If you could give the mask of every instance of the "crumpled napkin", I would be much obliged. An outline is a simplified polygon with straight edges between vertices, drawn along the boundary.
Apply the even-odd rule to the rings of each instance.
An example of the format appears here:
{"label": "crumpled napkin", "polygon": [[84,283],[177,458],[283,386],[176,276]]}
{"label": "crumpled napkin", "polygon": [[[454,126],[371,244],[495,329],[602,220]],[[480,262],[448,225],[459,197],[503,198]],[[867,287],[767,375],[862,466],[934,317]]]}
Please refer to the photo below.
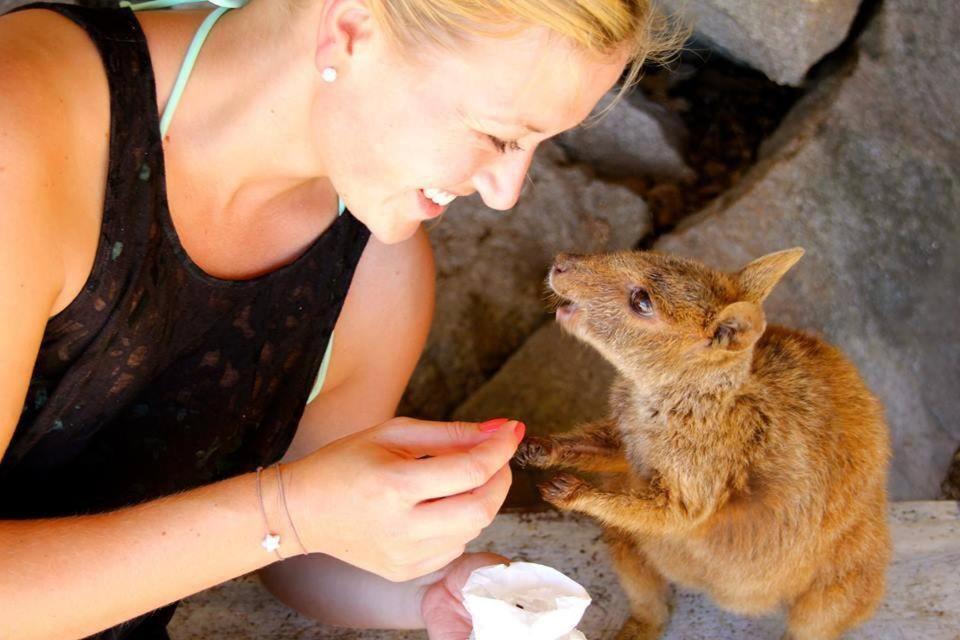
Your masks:
{"label": "crumpled napkin", "polygon": [[533,563],[515,562],[508,565],[496,565],[479,568],[472,573],[463,587],[464,606],[471,615],[473,623],[472,640],[587,640],[575,627],[592,600],[586,590],[579,584],[553,568]]}

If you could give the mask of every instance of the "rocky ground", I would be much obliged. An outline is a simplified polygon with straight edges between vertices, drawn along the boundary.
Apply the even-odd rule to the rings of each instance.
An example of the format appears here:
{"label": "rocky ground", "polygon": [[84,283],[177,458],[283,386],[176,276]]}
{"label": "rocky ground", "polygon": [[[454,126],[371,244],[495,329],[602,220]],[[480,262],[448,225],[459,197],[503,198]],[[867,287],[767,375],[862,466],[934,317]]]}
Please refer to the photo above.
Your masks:
{"label": "rocky ground", "polygon": [[[960,623],[960,576],[955,567],[960,555],[960,515],[956,502],[905,502],[890,508],[890,520],[895,552],[888,572],[887,595],[872,619],[843,637],[847,640],[956,640]],[[626,599],[619,587],[596,525],[588,520],[548,513],[503,515],[470,546],[471,550],[490,550],[516,558],[560,568],[586,588],[593,600],[578,628],[591,640],[613,640],[628,614]],[[423,631],[361,631],[324,626],[296,614],[271,597],[253,576],[229,582],[187,600],[181,605],[169,628],[172,640],[209,640],[227,638],[234,640],[290,640],[306,638],[337,640],[425,640]],[[772,639],[781,637],[785,626],[782,614],[752,619],[721,611],[701,595],[677,589],[674,598],[674,613],[663,640],[715,640]]]}

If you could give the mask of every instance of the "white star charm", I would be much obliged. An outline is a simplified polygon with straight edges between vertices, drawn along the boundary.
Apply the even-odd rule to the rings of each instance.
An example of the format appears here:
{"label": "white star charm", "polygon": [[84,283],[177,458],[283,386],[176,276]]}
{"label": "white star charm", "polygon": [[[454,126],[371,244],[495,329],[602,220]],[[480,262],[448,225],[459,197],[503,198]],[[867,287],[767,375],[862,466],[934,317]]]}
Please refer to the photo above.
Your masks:
{"label": "white star charm", "polygon": [[261,545],[266,551],[271,552],[275,552],[279,548],[280,544],[280,536],[267,533],[261,543]]}

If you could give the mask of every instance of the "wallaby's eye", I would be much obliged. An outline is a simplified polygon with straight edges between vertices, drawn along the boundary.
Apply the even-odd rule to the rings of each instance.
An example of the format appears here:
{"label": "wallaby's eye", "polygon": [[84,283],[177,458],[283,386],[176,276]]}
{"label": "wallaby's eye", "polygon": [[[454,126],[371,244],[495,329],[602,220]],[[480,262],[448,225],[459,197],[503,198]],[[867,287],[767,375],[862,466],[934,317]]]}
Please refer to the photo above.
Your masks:
{"label": "wallaby's eye", "polygon": [[630,305],[633,311],[642,316],[647,317],[652,316],[654,311],[652,302],[647,291],[638,287],[633,287],[630,293]]}

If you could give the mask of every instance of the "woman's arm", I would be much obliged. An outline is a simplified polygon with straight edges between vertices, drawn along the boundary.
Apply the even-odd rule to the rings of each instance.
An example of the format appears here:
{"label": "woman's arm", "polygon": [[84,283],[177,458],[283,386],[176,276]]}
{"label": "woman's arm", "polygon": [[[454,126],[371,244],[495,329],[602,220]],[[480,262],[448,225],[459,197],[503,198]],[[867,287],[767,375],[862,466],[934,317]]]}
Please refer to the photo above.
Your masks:
{"label": "woman's arm", "polygon": [[[80,638],[122,622],[239,575],[262,567],[276,559],[259,545],[265,530],[257,501],[254,475],[249,474],[195,490],[107,514],[46,520],[0,521],[0,637],[21,639],[46,638]],[[275,479],[264,478],[265,490],[275,491]],[[271,513],[272,523],[283,523],[282,514]]]}
{"label": "woman's arm", "polygon": [[[412,239],[395,246],[385,246],[372,237],[361,259],[335,331],[334,350],[325,388],[307,408],[285,460],[293,460],[339,437],[392,417],[424,346],[433,314],[435,274],[431,246],[422,229]],[[308,616],[332,625],[359,628],[423,628],[420,604],[425,586],[440,578],[440,572],[408,582],[395,583],[327,556],[310,555],[271,566],[260,573],[263,583],[280,601]]]}
{"label": "woman's arm", "polygon": [[443,576],[443,570],[433,572],[425,576],[405,582],[392,582],[324,554],[312,554],[308,556],[294,558],[261,571],[261,576],[265,584],[278,599],[306,616],[330,625],[351,628],[398,629],[422,629],[424,625],[421,609],[424,590]]}
{"label": "woman's arm", "polygon": [[[223,580],[263,566],[272,559],[257,544],[263,528],[252,478],[248,476],[164,500],[104,515],[48,520],[0,521],[0,638],[64,638],[85,636],[158,607]],[[21,76],[30,70],[8,59],[0,46],[0,92],[4,97],[0,102],[0,459],[8,446],[19,418],[47,319],[56,308],[66,275],[61,250],[65,222],[55,216],[70,209],[70,180],[60,170],[65,151],[46,150],[34,131],[43,97],[30,95],[36,84]]]}
{"label": "woman's arm", "polygon": [[[424,346],[433,315],[435,274],[432,250],[424,230],[399,245],[384,245],[372,237],[360,260],[335,329],[334,351],[323,391],[308,406],[284,461],[294,460],[338,438],[392,417]],[[330,624],[359,628],[422,628],[419,587],[425,582],[423,578],[407,583],[394,583],[331,558],[314,556],[292,559],[261,572],[263,583],[281,601],[304,614]]]}
{"label": "woman's arm", "polygon": [[[85,636],[129,619],[224,580],[261,567],[273,560],[258,544],[264,530],[252,475],[109,514],[59,519],[0,521],[0,638],[68,638]],[[76,181],[71,170],[70,134],[57,111],[64,106],[42,81],[43,66],[13,52],[10,40],[0,36],[0,193],[0,460],[13,437],[48,317],[68,302],[61,299],[67,278],[65,244],[73,240],[77,226],[69,216],[79,209]],[[5,491],[28,489],[6,486]]]}

